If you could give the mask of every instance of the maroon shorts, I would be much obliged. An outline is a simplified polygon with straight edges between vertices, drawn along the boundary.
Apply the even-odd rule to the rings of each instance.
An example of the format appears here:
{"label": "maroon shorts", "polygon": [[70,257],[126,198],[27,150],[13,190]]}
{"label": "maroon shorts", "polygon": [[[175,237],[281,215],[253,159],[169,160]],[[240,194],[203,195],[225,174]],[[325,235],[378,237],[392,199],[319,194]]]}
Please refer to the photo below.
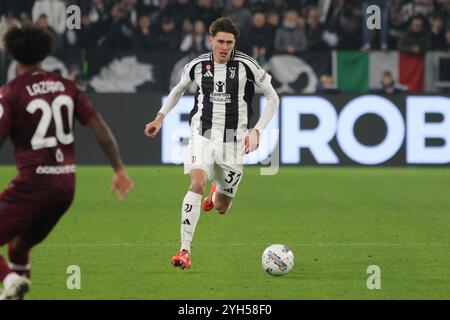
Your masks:
{"label": "maroon shorts", "polygon": [[[44,240],[57,223],[63,214],[67,211],[71,204],[73,199],[73,190],[61,190],[61,188],[53,188],[46,186],[45,191],[36,189],[32,190],[25,182],[13,183],[0,195],[0,246],[5,244],[18,237],[20,237],[32,246],[37,244]],[[33,197],[29,195],[37,195],[37,197]]]}

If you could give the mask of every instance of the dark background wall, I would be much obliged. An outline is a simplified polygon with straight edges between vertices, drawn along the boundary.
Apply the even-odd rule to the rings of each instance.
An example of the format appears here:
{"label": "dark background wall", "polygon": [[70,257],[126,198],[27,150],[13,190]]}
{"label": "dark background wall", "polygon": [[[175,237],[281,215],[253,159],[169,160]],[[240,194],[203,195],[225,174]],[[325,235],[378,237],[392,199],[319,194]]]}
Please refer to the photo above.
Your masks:
{"label": "dark background wall", "polygon": [[[146,137],[143,132],[146,124],[154,118],[161,105],[162,94],[88,94],[97,109],[109,125],[116,137],[120,147],[123,158],[126,164],[140,165],[161,164],[161,134],[154,141]],[[107,160],[101,151],[89,130],[76,123],[75,127],[76,141],[76,149],[78,164],[107,164]],[[357,120],[354,127],[354,133],[360,143],[369,146],[378,145],[386,135],[386,126],[384,121],[378,116],[374,114],[366,114]],[[338,114],[350,102],[359,95],[341,94],[335,95],[321,96],[333,105]],[[343,152],[335,136],[329,144],[333,151],[339,159],[339,165],[359,165]],[[406,149],[405,141],[396,154],[380,165],[399,166],[406,164]],[[406,120],[406,100],[412,95],[397,95],[384,98],[392,102]],[[11,143],[7,141],[0,152],[0,164],[14,164],[14,159]],[[318,124],[318,119],[312,114],[303,114],[299,119],[299,126],[303,129],[314,129]],[[299,152],[301,156],[301,165],[316,165],[317,161],[307,147],[292,151]],[[259,115],[259,97],[255,97],[253,105],[254,115],[251,123],[255,122]],[[426,121],[433,122],[440,122],[444,120],[442,116],[430,114]],[[180,120],[188,120],[187,114],[182,114]],[[291,139],[290,134],[283,135],[282,139]],[[426,143],[432,145],[436,142],[431,139]],[[441,145],[446,141],[437,141],[437,146]],[[444,97],[448,102],[450,109],[450,99]],[[441,165],[449,166],[450,162]],[[279,125],[282,125],[280,116]],[[292,128],[293,131],[299,128]]]}
{"label": "dark background wall", "polygon": [[[160,159],[161,140],[160,136],[153,140],[148,139],[144,134],[144,128],[146,123],[153,119],[160,107],[161,103],[161,95],[147,94],[88,94],[89,97],[98,111],[106,121],[115,135],[120,147],[121,153],[125,162],[132,164],[141,164],[158,163]],[[108,164],[107,160],[98,146],[94,137],[88,129],[75,122],[76,148],[77,160],[79,164]],[[12,146],[8,140],[0,151],[0,164],[10,164],[14,163]]]}

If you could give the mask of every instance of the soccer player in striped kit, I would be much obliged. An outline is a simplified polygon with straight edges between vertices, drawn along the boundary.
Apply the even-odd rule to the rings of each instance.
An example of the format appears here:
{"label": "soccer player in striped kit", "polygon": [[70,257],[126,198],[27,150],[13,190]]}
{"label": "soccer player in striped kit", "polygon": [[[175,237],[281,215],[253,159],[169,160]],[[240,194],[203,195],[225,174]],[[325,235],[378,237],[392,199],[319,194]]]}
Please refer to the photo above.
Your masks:
{"label": "soccer player in striped kit", "polygon": [[[230,18],[218,18],[209,28],[212,51],[196,58],[186,65],[179,83],[174,87],[154,120],[146,125],[145,134],[153,139],[159,133],[165,116],[174,108],[193,80],[199,86],[190,116],[190,126],[192,131],[184,163],[184,173],[190,175],[191,184],[182,204],[181,231],[181,251],[172,258],[172,265],[183,269],[191,266],[190,247],[201,209],[206,180],[213,180],[209,196],[203,200],[203,211],[209,211],[214,208],[221,214],[227,213],[243,176],[243,155],[258,149],[260,133],[268,124],[278,109],[279,99],[271,83],[271,76],[261,68],[254,59],[243,53],[235,50],[235,45],[240,33],[239,29]],[[255,85],[260,89],[267,99],[264,111],[253,129],[249,131],[248,126],[252,111],[251,106]]]}

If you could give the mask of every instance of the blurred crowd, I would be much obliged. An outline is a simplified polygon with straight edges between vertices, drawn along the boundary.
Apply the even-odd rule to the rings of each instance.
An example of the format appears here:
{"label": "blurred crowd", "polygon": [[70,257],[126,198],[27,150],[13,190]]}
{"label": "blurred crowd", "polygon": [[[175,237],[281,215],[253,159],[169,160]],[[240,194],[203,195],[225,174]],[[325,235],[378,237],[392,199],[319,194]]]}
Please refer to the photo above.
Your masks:
{"label": "blurred crowd", "polygon": [[[222,16],[231,16],[240,27],[241,35],[236,47],[252,56],[263,64],[275,53],[294,54],[309,50],[398,50],[412,54],[422,55],[428,51],[450,51],[450,0],[19,0],[0,0],[0,38],[10,26],[34,23],[48,29],[55,37],[55,55],[61,55],[78,50],[90,56],[89,60],[101,59],[101,53],[117,50],[153,50],[177,52],[201,53],[211,49],[208,40],[208,28],[211,22]],[[80,29],[69,30],[66,25],[66,7],[76,4],[81,10]],[[368,29],[367,22],[373,13],[366,10],[372,5],[377,5],[380,13],[378,18],[380,28]],[[322,83],[326,87],[327,79],[323,79]],[[91,70],[90,75],[99,70]]]}
{"label": "blurred crowd", "polygon": [[[398,49],[402,51],[419,54],[431,50],[449,51],[450,47],[450,0],[65,0],[0,0],[0,36],[9,26],[27,23],[35,23],[48,29],[54,36],[59,49],[69,50],[74,47],[82,47],[107,46],[113,49],[140,49],[171,50],[203,52],[210,48],[207,39],[208,27],[213,20],[221,16],[231,16],[240,27],[242,34],[238,42],[239,49],[259,59],[267,58],[274,52],[294,53],[309,50],[339,49],[344,50]],[[81,30],[66,30],[66,7],[73,4],[78,5],[81,10]],[[368,7],[373,4],[377,5],[380,9],[381,30],[370,30],[365,26],[370,14],[366,13]]]}

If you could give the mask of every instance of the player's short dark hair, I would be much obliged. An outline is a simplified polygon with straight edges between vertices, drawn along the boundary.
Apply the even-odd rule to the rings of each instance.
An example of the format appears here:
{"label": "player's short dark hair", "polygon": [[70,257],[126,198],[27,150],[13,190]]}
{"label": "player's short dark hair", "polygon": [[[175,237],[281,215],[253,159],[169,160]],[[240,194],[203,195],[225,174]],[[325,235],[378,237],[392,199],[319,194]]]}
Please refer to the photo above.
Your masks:
{"label": "player's short dark hair", "polygon": [[13,27],[7,31],[4,37],[4,44],[7,51],[12,57],[20,63],[26,65],[34,65],[39,63],[47,57],[52,52],[53,39],[50,33],[40,27],[32,25],[28,25],[20,28],[18,27]]}
{"label": "player's short dark hair", "polygon": [[214,37],[218,32],[224,32],[233,34],[237,40],[240,34],[240,31],[238,27],[234,21],[231,18],[227,17],[217,18],[210,26],[209,29],[210,34]]}

